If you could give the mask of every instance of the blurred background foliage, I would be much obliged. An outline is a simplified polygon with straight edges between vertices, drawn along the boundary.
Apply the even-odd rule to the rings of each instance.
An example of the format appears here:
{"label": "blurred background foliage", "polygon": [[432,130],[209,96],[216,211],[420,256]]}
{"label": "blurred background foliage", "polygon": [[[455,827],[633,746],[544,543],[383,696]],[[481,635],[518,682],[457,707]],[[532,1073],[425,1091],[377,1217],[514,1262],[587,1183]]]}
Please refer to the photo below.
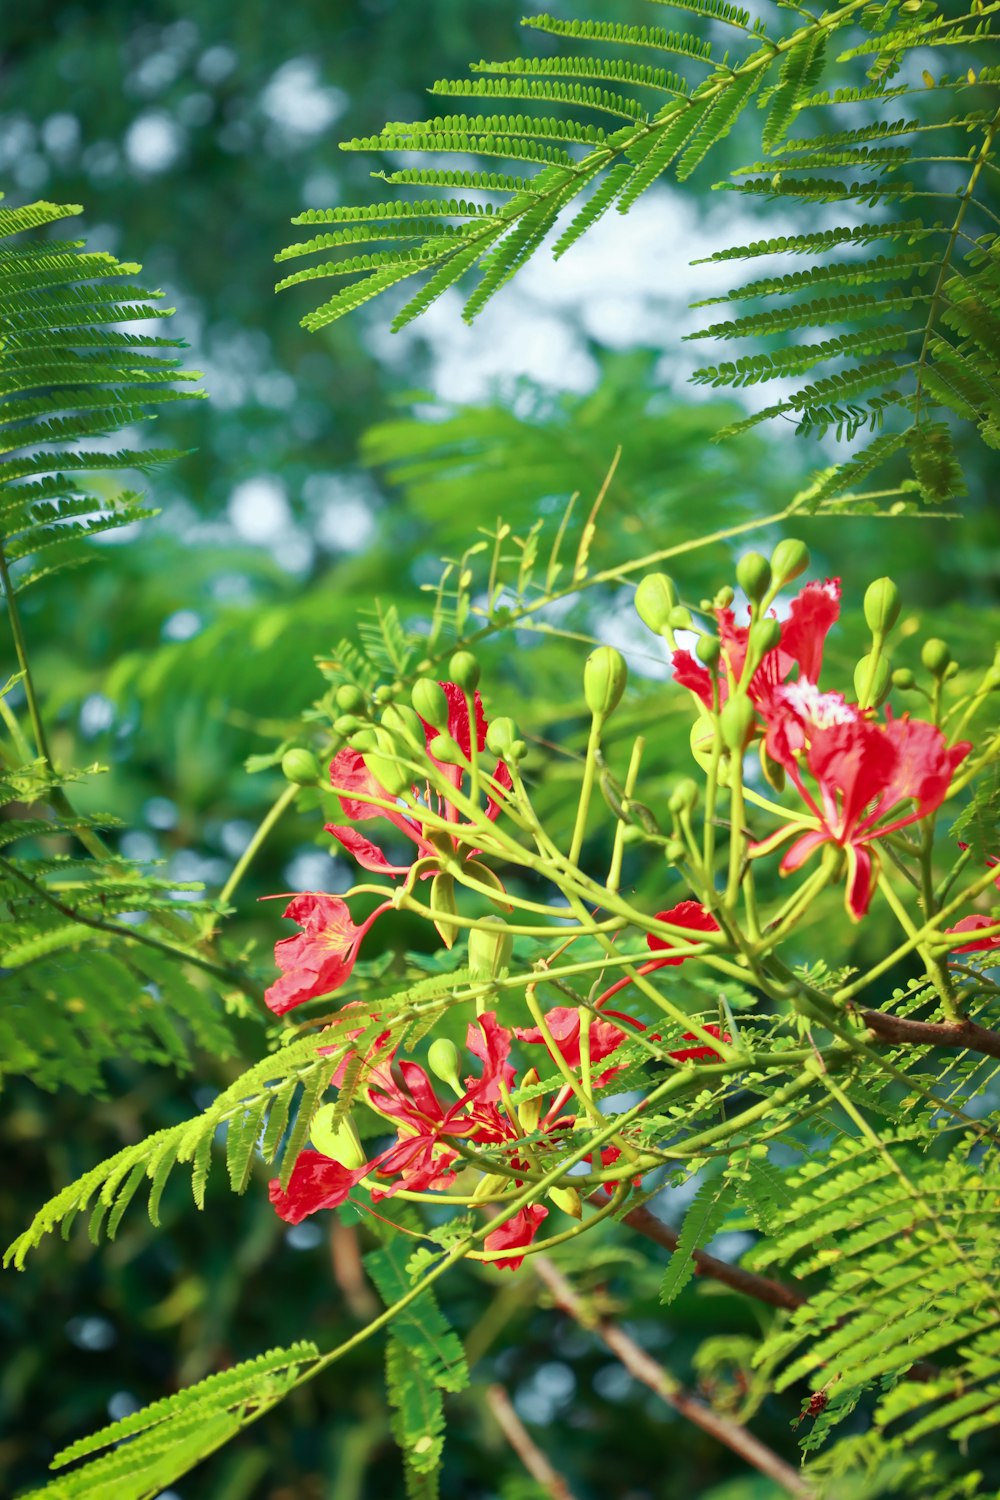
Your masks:
{"label": "blurred background foliage", "polygon": [[[500,516],[522,534],[540,517],[552,528],[574,491],[583,518],[621,446],[592,554],[597,567],[778,510],[807,479],[811,455],[791,437],[710,446],[726,410],[684,382],[685,301],[701,286],[687,261],[741,230],[729,196],[712,199],[710,185],[758,147],[738,131],[684,195],[665,186],[554,269],[539,259],[470,332],[451,298],[395,341],[379,305],[314,337],[301,332],[295,295],[274,298],[272,257],[300,207],[368,200],[368,160],[336,151],[337,139],[422,113],[422,88],[476,58],[520,50],[515,0],[339,0],[335,3],[209,0],[137,5],[120,0],[37,0],[5,14],[0,30],[0,178],[11,202],[83,202],[88,243],[143,264],[145,284],[163,286],[211,399],[164,415],[162,439],[190,452],[150,487],[161,517],[102,547],[95,567],[55,579],[24,601],[25,624],[60,763],[108,766],[75,800],[122,817],[121,852],[216,892],[284,783],[273,767],[247,774],[244,760],[302,735],[300,716],[326,688],[320,670],[375,595],[418,622],[443,554],[455,558]],[[159,1234],[136,1213],[101,1255],[77,1241],[45,1245],[22,1276],[5,1278],[0,1469],[7,1493],[42,1481],[51,1452],[85,1430],[233,1360],[303,1336],[333,1344],[371,1314],[352,1227],[325,1222],[285,1229],[268,1207],[262,1173],[242,1200],[215,1183],[205,1217],[194,1212],[182,1184],[168,1190]],[[450,1317],[481,1356],[480,1375],[502,1380],[580,1499],[768,1500],[776,1491],[658,1405],[588,1339],[541,1304],[533,1277],[508,1281],[465,1268],[442,1291]],[[575,699],[587,639],[619,644],[651,695],[615,723],[623,744],[642,726],[650,739],[644,800],[687,770],[688,709],[666,686],[663,659],[634,619],[626,590],[608,586],[549,616],[550,632],[501,634],[481,647],[489,710],[515,713],[533,743],[528,769],[553,820],[566,815],[573,759],[584,732]],[[987,452],[969,442],[964,520],[805,519],[799,524],[820,575],[837,572],[855,602],[872,575],[891,572],[907,600],[897,664],[915,665],[918,639],[937,633],[973,668],[996,633],[998,532]],[[183,1500],[355,1500],[402,1495],[374,1342],[295,1397],[177,1489]],[[10,1083],[3,1106],[2,1232],[7,1243],[42,1199],[121,1145],[190,1114],[236,1074],[237,1063],[194,1051],[187,1073],[122,1059],[107,1068],[105,1100]],[[656,1305],[656,1260],[618,1228],[583,1243],[581,1270],[616,1293],[632,1278],[631,1327],[684,1378],[705,1335],[754,1325],[755,1313],[721,1289],[692,1284],[667,1314]],[[238,893],[234,935],[266,953],[285,925],[254,898],[281,890],[345,888],[351,871],[331,855],[312,793],[277,825]],[[446,1496],[530,1500],[532,1488],[475,1392],[456,1399],[442,1486]],[[719,544],[673,570],[694,603],[730,576],[733,547]],[[849,615],[830,643],[831,679],[849,674],[864,645],[859,620]],[[790,1456],[796,1400],[767,1402],[759,1434]],[[429,947],[426,934],[402,921],[377,928],[377,943]],[[646,20],[641,0],[587,6],[593,17]],[[265,1044],[260,1023],[231,1022],[247,1059]],[[817,906],[812,920],[840,939],[843,921],[835,903]],[[664,890],[653,866],[632,873],[653,902]],[[875,920],[837,948],[881,943]]]}

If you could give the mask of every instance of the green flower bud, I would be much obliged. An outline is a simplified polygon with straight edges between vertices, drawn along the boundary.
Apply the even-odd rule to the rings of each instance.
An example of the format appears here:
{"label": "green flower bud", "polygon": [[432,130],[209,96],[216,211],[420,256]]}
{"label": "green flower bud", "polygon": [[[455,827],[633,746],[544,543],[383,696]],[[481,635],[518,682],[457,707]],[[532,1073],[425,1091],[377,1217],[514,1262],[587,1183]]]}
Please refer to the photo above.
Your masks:
{"label": "green flower bud", "polygon": [[774,582],[780,587],[796,578],[809,567],[810,555],[806,544],[800,540],[789,538],[779,542],[773,550],[771,558],[771,566]]}
{"label": "green flower bud", "polygon": [[[531,1134],[538,1128],[543,1106],[543,1099],[541,1095],[521,1102],[516,1107],[517,1118],[522,1130],[527,1134]],[[527,1088],[531,1087],[539,1082],[539,1073],[533,1066],[522,1077],[522,1087]]]}
{"label": "green flower bud", "polygon": [[345,714],[356,714],[363,713],[367,706],[367,700],[362,690],[352,683],[344,683],[336,690],[335,699],[338,708]]}
{"label": "green flower bud", "polygon": [[948,665],[943,674],[944,680],[951,680],[957,675],[960,669],[957,662],[952,661]]}
{"label": "green flower bud", "polygon": [[338,1127],[334,1127],[333,1120],[337,1106],[329,1103],[318,1110],[310,1125],[310,1139],[317,1150],[351,1170],[355,1170],[365,1164],[367,1159],[351,1115],[345,1116]]}
{"label": "green flower bud", "polygon": [[756,712],[753,704],[746,694],[737,692],[731,695],[720,712],[720,724],[723,742],[729,750],[735,753],[741,753],[752,740],[756,727]]}
{"label": "green flower bud", "polygon": [[577,1189],[569,1187],[554,1187],[549,1189],[548,1196],[555,1205],[565,1213],[576,1219],[582,1219],[582,1205],[580,1195]]}
{"label": "green flower bud", "polygon": [[728,584],[719,589],[712,602],[711,607],[715,609],[728,609],[732,604],[735,596],[734,591]]}
{"label": "green flower bud", "polygon": [[886,657],[880,655],[870,689],[869,680],[872,667],[872,655],[868,654],[859,660],[854,671],[854,688],[856,699],[866,707],[876,706],[884,701],[890,689],[892,676],[890,663]]}
{"label": "green flower bud", "polygon": [[457,742],[449,734],[443,733],[435,736],[428,746],[429,751],[433,758],[443,764],[462,766],[466,764],[465,758]]}
{"label": "green flower bud", "polygon": [[901,608],[901,599],[896,585],[889,577],[883,577],[870,584],[865,594],[863,604],[865,620],[873,634],[880,637],[885,635],[891,630],[899,616]]}
{"label": "green flower bud", "polygon": [[[451,874],[439,871],[432,879],[430,893],[430,906],[437,915],[433,919],[435,927],[446,948],[450,950],[454,944],[460,930],[456,923],[447,920],[447,915],[453,916],[457,914],[454,880]],[[448,855],[452,853],[449,840]]]}
{"label": "green flower bud", "polygon": [[392,703],[386,707],[381,716],[381,723],[392,735],[397,736],[404,741],[417,746],[422,750],[425,744],[425,737],[422,724],[416,712],[407,705]]}
{"label": "green flower bud", "polygon": [[411,700],[413,708],[422,719],[434,728],[443,730],[448,727],[449,709],[447,697],[439,682],[431,678],[421,678],[415,683],[411,692]]}
{"label": "green flower bud", "polygon": [[670,796],[668,804],[669,811],[674,814],[679,814],[686,811],[693,811],[697,804],[699,795],[699,788],[693,778],[684,778],[677,785]]}
{"label": "green flower bud", "polygon": [[475,691],[480,679],[480,666],[474,655],[467,651],[458,651],[452,657],[449,664],[449,679],[465,692],[471,694]]}
{"label": "green flower bud", "polygon": [[366,728],[364,720],[353,714],[341,714],[334,721],[333,727],[337,734],[345,737]]}
{"label": "green flower bud", "polygon": [[624,825],[621,835],[622,841],[626,846],[630,846],[637,845],[645,841],[646,834],[642,826],[638,824],[629,823]]}
{"label": "green flower bud", "polygon": [[320,779],[320,768],[315,756],[311,750],[296,747],[288,750],[282,758],[281,768],[284,775],[290,783],[304,786],[317,784]]}
{"label": "green flower bud", "polygon": [[740,558],[736,570],[737,581],[749,600],[757,602],[764,598],[770,588],[772,572],[770,563],[762,554],[751,552]]}
{"label": "green flower bud", "polygon": [[395,687],[390,685],[381,685],[375,689],[374,696],[376,703],[382,706],[386,705],[392,702],[395,695]]}
{"label": "green flower bud", "polygon": [[513,945],[511,936],[503,919],[498,916],[488,916],[481,919],[481,927],[470,930],[468,943],[470,976],[473,981],[488,981],[498,978],[509,966]]}
{"label": "green flower bud", "polygon": [[378,727],[373,730],[375,738],[374,753],[364,753],[365,764],[384,789],[395,795],[410,789],[412,778],[411,773],[399,763],[393,736],[384,728]]}
{"label": "green flower bud", "polygon": [[501,717],[491,721],[487,728],[486,743],[489,750],[494,754],[502,758],[506,756],[516,738],[516,727],[512,719],[508,717]]}
{"label": "green flower bud", "polygon": [[921,652],[921,659],[924,667],[936,677],[942,677],[951,662],[951,654],[947,645],[943,640],[936,638],[931,638],[924,642]]}
{"label": "green flower bud", "polygon": [[351,734],[348,739],[348,743],[352,749],[364,753],[375,750],[378,744],[376,732],[372,727],[362,727],[361,729]]}
{"label": "green flower bud", "polygon": [[682,841],[674,839],[670,839],[667,843],[664,850],[665,857],[668,863],[673,864],[678,864],[685,858],[686,852],[686,848]]}
{"label": "green flower bud", "polygon": [[[715,760],[715,747],[716,729],[714,721],[699,716],[692,724],[690,734],[690,747],[693,758],[701,769],[706,772],[710,771]],[[725,756],[719,758],[716,767],[718,785],[725,786],[729,785],[729,762]]]}
{"label": "green flower bud", "polygon": [[717,666],[721,653],[721,641],[714,635],[704,634],[699,637],[696,647],[696,654],[701,662],[710,669]]}
{"label": "green flower bud", "polygon": [[431,1043],[428,1053],[428,1066],[435,1076],[454,1090],[458,1096],[463,1096],[466,1092],[458,1076],[459,1054],[455,1045],[451,1040],[442,1037],[436,1039]]}
{"label": "green flower bud", "polygon": [[641,621],[655,634],[662,634],[668,626],[670,614],[677,603],[677,594],[673,580],[663,573],[652,573],[643,578],[636,589],[635,607]]}
{"label": "green flower bud", "polygon": [[692,625],[692,618],[689,610],[684,605],[676,605],[669,613],[667,623],[673,630],[684,629],[690,629]]}
{"label": "green flower bud", "polygon": [[527,753],[527,746],[524,740],[519,739],[512,742],[506,754],[505,759],[510,762],[518,762],[524,758]]}
{"label": "green flower bud", "polygon": [[909,691],[916,688],[916,680],[914,674],[910,668],[899,668],[892,672],[891,682],[894,687],[901,691]]}
{"label": "green flower bud", "polygon": [[593,651],[587,659],[584,671],[584,695],[586,704],[594,717],[603,721],[614,711],[621,699],[627,680],[627,668],[624,658],[614,647],[600,646]]}

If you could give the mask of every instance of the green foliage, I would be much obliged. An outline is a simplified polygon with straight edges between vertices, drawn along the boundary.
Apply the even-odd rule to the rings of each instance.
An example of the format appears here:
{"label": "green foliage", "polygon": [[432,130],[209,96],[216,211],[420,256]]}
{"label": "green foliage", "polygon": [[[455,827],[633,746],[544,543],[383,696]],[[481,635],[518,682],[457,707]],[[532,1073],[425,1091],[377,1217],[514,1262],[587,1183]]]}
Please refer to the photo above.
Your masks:
{"label": "green foliage", "polygon": [[56,1469],[85,1458],[91,1461],[24,1497],[45,1496],[49,1500],[95,1500],[112,1492],[124,1500],[150,1500],[285,1397],[288,1392],[312,1373],[319,1354],[314,1344],[302,1340],[288,1348],[272,1350],[151,1405],[64,1449],[52,1462]]}
{"label": "green foliage", "polygon": [[[788,1321],[777,1325],[754,1356],[758,1364],[781,1367],[774,1383],[779,1391],[796,1382],[827,1397],[821,1413],[809,1422],[803,1441],[806,1451],[820,1448],[836,1425],[854,1411],[865,1392],[876,1392],[874,1424],[861,1447],[873,1454],[902,1453],[932,1433],[946,1432],[953,1441],[961,1442],[996,1422],[997,1307],[992,1244],[996,1182],[995,1152],[990,1151],[974,1166],[960,1149],[947,1156],[928,1154],[923,1124],[830,1144],[823,1159],[806,1160],[785,1179],[792,1198],[773,1227],[773,1237],[754,1252],[752,1264],[808,1278],[822,1271],[825,1283]],[[819,1463],[819,1472],[836,1472],[840,1460],[835,1446]],[[854,1463],[860,1457],[857,1443],[848,1439]]]}
{"label": "green foliage", "polygon": [[20,209],[0,209],[0,240],[16,242],[0,249],[0,304],[4,318],[0,355],[0,427],[3,433],[3,461],[0,465],[0,518],[3,560],[0,567],[4,592],[21,591],[61,568],[76,566],[92,557],[85,540],[152,514],[135,491],[123,490],[112,496],[82,489],[72,475],[80,472],[151,471],[178,456],[174,450],[111,448],[106,441],[161,405],[195,395],[176,386],[198,377],[179,368],[177,340],[146,332],[134,332],[122,325],[167,317],[172,310],[155,305],[158,296],[126,282],[141,269],[103,252],[86,252],[81,241],[17,237],[45,228],[81,211],[79,207],[40,202]]}
{"label": "green foliage", "polygon": [[[314,329],[419,272],[433,268],[429,281],[398,311],[392,327],[401,328],[475,268],[481,274],[464,307],[471,320],[542,244],[567,206],[590,191],[554,244],[559,258],[614,205],[624,213],[669,170],[683,183],[728,134],[762,86],[764,160],[738,170],[728,187],[746,196],[807,205],[929,208],[873,228],[849,223],[814,234],[765,238],[752,247],[715,252],[713,259],[809,253],[881,239],[889,252],[867,261],[814,262],[806,272],[760,278],[712,301],[753,300],[761,310],[686,336],[719,340],[787,338],[803,328],[831,330],[817,344],[780,348],[701,368],[693,378],[719,387],[786,375],[810,375],[811,381],[718,434],[727,438],[772,418],[792,420],[799,433],[849,446],[872,437],[824,476],[824,499],[841,499],[890,464],[878,494],[943,506],[965,491],[952,445],[952,418],[971,424],[989,447],[1000,445],[1000,321],[995,238],[987,178],[995,172],[996,84],[990,68],[976,67],[976,49],[992,40],[993,4],[971,25],[928,4],[893,27],[897,0],[870,7],[851,2],[777,35],[733,5],[700,2],[672,7],[736,29],[752,48],[738,61],[713,62],[709,39],[654,27],[538,16],[524,21],[533,31],[594,46],[598,52],[476,63],[470,79],[437,81],[433,95],[503,102],[538,101],[566,108],[569,117],[514,114],[438,116],[345,143],[348,150],[462,153],[532,163],[535,171],[512,180],[429,168],[381,173],[389,183],[487,191],[486,200],[442,198],[313,211],[294,222],[330,222],[346,227],[287,248],[281,260],[373,239],[420,240],[419,244],[315,265],[284,278],[281,288],[322,277],[362,277],[303,321]],[[688,79],[633,59],[636,49],[677,56],[713,71]],[[870,59],[870,85],[816,91],[826,70],[858,66]],[[923,66],[926,47],[949,47],[967,69],[935,79]],[[862,100],[875,108],[890,104],[893,115],[851,129],[845,108]],[[831,124],[808,138],[787,139],[800,116],[833,110]],[[851,286],[859,290],[801,301],[798,294],[814,286]],[[827,59],[840,34],[857,36],[859,26],[872,34]],[[658,108],[649,95],[668,95]],[[905,457],[912,477],[899,473]]]}

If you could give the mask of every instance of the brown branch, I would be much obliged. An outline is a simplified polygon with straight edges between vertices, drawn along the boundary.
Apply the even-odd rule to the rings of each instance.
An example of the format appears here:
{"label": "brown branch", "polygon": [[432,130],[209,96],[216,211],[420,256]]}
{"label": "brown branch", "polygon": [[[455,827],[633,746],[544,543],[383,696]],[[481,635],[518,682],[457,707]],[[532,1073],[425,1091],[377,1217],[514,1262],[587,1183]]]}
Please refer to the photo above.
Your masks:
{"label": "brown branch", "polygon": [[504,1386],[492,1383],[485,1391],[485,1399],[499,1427],[529,1474],[555,1500],[575,1500],[566,1481],[553,1467],[544,1452],[537,1446],[518,1416]]}
{"label": "brown branch", "polygon": [[[716,1258],[703,1250],[695,1249],[692,1259],[697,1273],[725,1284],[734,1290],[779,1308],[792,1311],[805,1304],[808,1299],[805,1293],[791,1286],[751,1272]],[[678,1233],[644,1206],[639,1206],[622,1215],[622,1221],[644,1236],[672,1252],[676,1250],[679,1239]],[[608,1197],[602,1192],[593,1194],[590,1201],[599,1206],[607,1205]]]}
{"label": "brown branch", "polygon": [[[793,1311],[807,1303],[808,1295],[795,1286],[764,1277],[719,1259],[697,1248],[692,1257],[697,1273],[723,1283],[734,1290],[781,1309]],[[622,1215],[621,1220],[641,1234],[673,1253],[679,1242],[678,1233],[644,1206],[639,1206]],[[929,1361],[918,1361],[907,1372],[912,1380],[930,1380],[940,1374],[939,1369]],[[588,1200],[597,1206],[604,1206],[609,1199],[598,1189]]]}
{"label": "brown branch", "polygon": [[596,1316],[553,1263],[542,1253],[530,1257],[529,1263],[552,1294],[557,1306],[576,1320],[581,1326],[594,1332],[634,1378],[644,1383],[676,1411],[729,1448],[761,1473],[770,1478],[797,1500],[814,1500],[814,1492],[799,1472],[782,1459],[746,1429],[724,1417],[689,1391],[654,1360],[620,1327],[610,1319]]}
{"label": "brown branch", "polygon": [[858,1012],[861,1018],[879,1040],[891,1042],[917,1044],[975,1051],[1000,1060],[1000,1033],[985,1028],[970,1020],[941,1023],[922,1022],[865,1009]]}

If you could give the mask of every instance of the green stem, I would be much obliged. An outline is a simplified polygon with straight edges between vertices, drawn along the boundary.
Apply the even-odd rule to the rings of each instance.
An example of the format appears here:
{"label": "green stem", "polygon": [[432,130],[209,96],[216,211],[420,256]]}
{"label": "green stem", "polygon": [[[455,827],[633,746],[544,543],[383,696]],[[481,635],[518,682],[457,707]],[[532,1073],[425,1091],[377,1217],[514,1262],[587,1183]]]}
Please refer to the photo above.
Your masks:
{"label": "green stem", "polygon": [[570,864],[574,866],[578,865],[593,788],[597,765],[597,753],[599,749],[603,720],[598,714],[592,716],[589,734],[582,782],[568,859]]}
{"label": "green stem", "polygon": [[203,970],[234,985],[251,998],[262,1002],[262,991],[237,970],[214,962],[188,950],[180,948],[145,933],[140,929],[82,913],[60,901],[23,871],[4,856],[0,855],[0,865],[13,878],[32,890],[33,894],[69,920],[87,927],[148,947]]}
{"label": "green stem", "polygon": [[[53,763],[28,657],[26,640],[24,635],[12,580],[2,543],[0,538],[0,585],[3,589],[18,664],[23,680],[27,708],[38,755],[45,763],[54,778],[58,773]],[[103,861],[113,857],[112,852],[100,837],[90,829],[77,827],[73,830],[75,837],[94,858]],[[78,816],[61,786],[54,786],[47,795],[56,811],[66,818],[74,818]]]}
{"label": "green stem", "polygon": [[219,895],[220,904],[228,904],[251,863],[270,833],[287,809],[294,801],[300,787],[294,784],[288,784],[262,820],[248,844],[234,866]]}
{"label": "green stem", "polygon": [[[937,989],[943,1011],[948,1020],[957,1021],[962,1019],[961,1010],[956,1000],[947,970],[924,943],[919,940],[917,927],[884,872],[879,876],[878,885],[904,931],[913,939],[928,974]],[[933,912],[928,919],[933,919]]]}

